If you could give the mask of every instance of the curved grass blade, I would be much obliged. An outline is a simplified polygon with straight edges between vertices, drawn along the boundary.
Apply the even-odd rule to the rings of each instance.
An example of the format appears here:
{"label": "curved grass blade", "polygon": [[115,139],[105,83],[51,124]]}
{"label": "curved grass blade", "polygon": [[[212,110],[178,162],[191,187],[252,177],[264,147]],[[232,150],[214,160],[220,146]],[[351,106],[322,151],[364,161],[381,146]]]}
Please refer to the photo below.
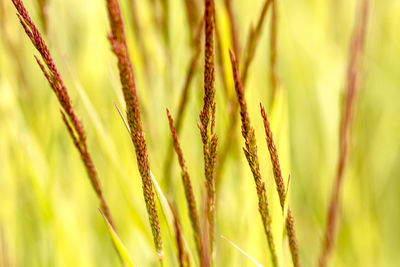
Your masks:
{"label": "curved grass blade", "polygon": [[221,235],[220,237],[226,241],[240,252],[244,255],[250,260],[255,263],[258,267],[264,267],[263,265],[259,263],[252,257],[238,246],[231,241],[225,237]]}
{"label": "curved grass blade", "polygon": [[126,248],[120,239],[114,228],[112,226],[101,210],[100,208],[99,210],[102,216],[106,222],[113,241],[118,252],[122,260],[125,262],[126,266],[131,267],[133,267],[134,266],[131,259],[129,254]]}
{"label": "curved grass blade", "polygon": [[[154,176],[151,170],[150,171],[150,175],[154,186],[155,192],[160,204],[162,214],[163,214],[168,226],[168,231],[170,236],[173,237],[175,236],[174,231],[175,233],[174,219],[173,212],[171,207],[169,203],[158,182]],[[182,241],[186,248],[189,248],[188,243],[185,237],[182,234]],[[194,258],[192,254],[190,249],[187,249],[191,262],[194,262]]]}

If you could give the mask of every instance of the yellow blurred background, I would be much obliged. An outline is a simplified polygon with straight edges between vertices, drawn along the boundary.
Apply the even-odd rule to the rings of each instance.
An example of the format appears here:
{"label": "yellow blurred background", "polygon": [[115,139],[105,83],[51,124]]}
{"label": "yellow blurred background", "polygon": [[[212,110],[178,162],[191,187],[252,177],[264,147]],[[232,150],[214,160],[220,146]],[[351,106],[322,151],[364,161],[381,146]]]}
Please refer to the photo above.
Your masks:
{"label": "yellow blurred background", "polygon": [[[98,211],[98,203],[79,156],[61,120],[59,103],[33,58],[37,53],[22,29],[10,0],[0,0],[0,257],[0,266],[121,266],[105,223]],[[266,19],[257,51],[249,72],[246,94],[251,120],[255,128],[261,169],[272,211],[274,232],[281,266],[292,266],[287,242],[283,232],[283,222],[259,109],[259,101],[265,105],[270,116],[285,181],[290,173],[289,201],[294,216],[302,266],[316,266],[321,249],[329,201],[338,161],[339,124],[344,99],[349,49],[358,5],[356,0],[317,0],[297,1],[279,0],[278,69],[281,86],[273,106],[269,105],[271,92],[269,80],[269,46],[270,12]],[[330,266],[400,266],[400,86],[400,1],[394,0],[371,1],[361,85],[355,108],[349,158],[344,178],[337,235]],[[44,36],[88,135],[88,145],[96,166],[120,236],[136,266],[158,266],[142,193],[141,181],[131,140],[114,106],[114,102],[123,110],[124,105],[116,61],[107,38],[109,25],[104,1],[48,0],[46,34],[40,19],[39,1],[25,0],[24,4]],[[164,167],[171,138],[165,111],[168,107],[175,116],[192,53],[187,16],[183,0],[169,0],[168,36],[165,40],[154,18],[154,1],[135,1],[148,59],[146,68],[140,43],[134,31],[130,0],[120,0],[135,74],[152,171],[165,192],[170,192],[177,204],[185,236],[193,255],[195,250],[178,163],[174,154],[170,188],[164,180]],[[256,266],[222,238],[226,237],[265,266],[271,266],[268,248],[257,206],[257,198],[253,178],[241,149],[243,141],[238,126],[235,140],[228,156],[217,197],[217,211],[216,266]],[[205,192],[202,147],[197,121],[202,105],[204,56],[202,52],[188,99],[180,138],[199,205]],[[255,25],[263,4],[261,0],[233,0],[238,23],[239,39],[244,50],[251,23]],[[216,0],[217,26],[221,34],[224,61],[230,96],[235,96],[228,51],[231,47],[228,16],[222,0]],[[221,77],[216,70],[217,130],[220,149],[230,120],[228,96],[223,91]],[[174,238],[168,231],[163,217],[161,226],[165,247],[165,266],[177,266]]]}

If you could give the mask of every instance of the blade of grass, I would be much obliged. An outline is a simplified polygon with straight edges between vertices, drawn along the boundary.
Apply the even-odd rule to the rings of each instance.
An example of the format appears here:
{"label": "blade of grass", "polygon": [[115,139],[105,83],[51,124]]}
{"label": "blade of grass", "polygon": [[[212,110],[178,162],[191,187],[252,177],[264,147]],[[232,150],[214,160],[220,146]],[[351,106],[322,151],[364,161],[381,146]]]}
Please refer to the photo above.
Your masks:
{"label": "blade of grass", "polygon": [[263,267],[263,265],[258,262],[251,256],[246,252],[243,250],[238,246],[231,241],[225,237],[221,235],[222,240],[223,239],[235,248],[244,255],[251,261],[257,265],[259,267]]}
{"label": "blade of grass", "polygon": [[[174,219],[173,212],[169,203],[159,184],[151,171],[150,172],[151,178],[154,185],[155,191],[158,199],[160,203],[162,214],[163,214],[168,226],[169,235],[172,237],[174,236],[174,228],[175,230],[174,223]],[[186,239],[182,234],[182,241],[185,245],[186,249],[187,248],[189,247]],[[190,250],[186,250],[189,252],[189,258],[193,260],[193,256]]]}
{"label": "blade of grass", "polygon": [[270,76],[271,90],[270,105],[272,106],[273,102],[275,98],[276,92],[279,88],[279,80],[277,66],[277,53],[278,31],[278,5],[277,0],[273,0],[272,5],[272,16],[271,20],[270,41]]}
{"label": "blade of grass", "polygon": [[134,266],[127,249],[126,248],[120,239],[117,233],[106,217],[101,210],[100,208],[99,210],[100,214],[101,214],[105,221],[108,227],[109,232],[111,236],[117,250],[120,255],[120,256],[128,267],[132,267]]}

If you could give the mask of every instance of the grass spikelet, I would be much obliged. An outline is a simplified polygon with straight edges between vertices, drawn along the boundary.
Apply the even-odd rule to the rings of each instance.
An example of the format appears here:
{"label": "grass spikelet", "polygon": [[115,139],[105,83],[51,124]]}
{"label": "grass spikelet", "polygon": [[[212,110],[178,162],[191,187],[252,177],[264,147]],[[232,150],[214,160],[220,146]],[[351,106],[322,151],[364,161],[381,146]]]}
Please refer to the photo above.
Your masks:
{"label": "grass spikelet", "polygon": [[259,202],[258,201],[259,210],[270,249],[273,266],[278,266],[278,260],[275,248],[271,226],[271,217],[266,192],[265,185],[262,179],[259,166],[259,162],[257,152],[257,148],[254,129],[251,125],[245,98],[244,89],[239,74],[236,59],[230,50],[230,55],[232,66],[233,76],[240,109],[240,112],[242,124],[242,134],[245,141],[245,147],[243,150],[253,175],[255,183]]}
{"label": "grass spikelet", "polygon": [[293,264],[295,267],[299,267],[301,266],[298,248],[294,223],[294,218],[291,211],[289,207],[287,208],[286,227],[286,231],[288,236],[289,246],[291,254]]}
{"label": "grass spikelet", "polygon": [[336,230],[337,216],[339,205],[339,201],[344,173],[347,161],[350,139],[350,131],[353,114],[359,83],[361,72],[361,63],[363,55],[365,42],[369,7],[369,0],[360,0],[359,12],[352,38],[352,42],[350,48],[350,54],[347,71],[346,100],[341,119],[341,125],[339,141],[339,157],[335,182],[332,193],[329,207],[326,230],[324,236],[322,251],[319,260],[319,266],[323,267],[327,266],[329,256],[332,250]]}
{"label": "grass spikelet", "polygon": [[[248,38],[244,61],[241,74],[243,87],[245,88],[248,74],[248,70],[252,61],[254,57],[260,35],[265,18],[267,12],[273,0],[266,0],[263,6],[257,25],[255,29],[251,28]],[[226,137],[222,140],[226,140],[219,154],[217,170],[217,183],[219,184],[224,165],[228,154],[232,146],[232,144],[235,139],[235,132],[234,130],[238,122],[237,112],[238,104],[234,98],[230,99],[232,109],[231,110],[231,119],[227,130],[225,136]]]}
{"label": "grass spikelet", "polygon": [[262,104],[260,102],[260,107],[261,113],[263,120],[268,148],[271,160],[275,182],[277,186],[277,189],[280,200],[280,204],[283,211],[285,204],[285,200],[286,196],[285,185],[282,176],[281,171],[278,154],[277,151],[274,141],[269,121],[264,108]]}
{"label": "grass spikelet", "polygon": [[113,51],[118,59],[118,66],[122,88],[127,110],[127,118],[132,141],[134,145],[136,154],[137,162],[140,174],[142,178],[143,192],[150,223],[156,250],[161,262],[163,257],[163,247],[159,220],[156,208],[155,197],[151,178],[149,162],[146,144],[143,131],[138,100],[132,66],[126,41],[124,26],[119,4],[117,0],[107,0],[107,5],[108,15],[111,27],[111,32],[109,36]]}
{"label": "grass spikelet", "polygon": [[258,262],[251,256],[245,251],[238,246],[227,238],[223,236],[220,237],[225,240],[227,242],[232,246],[235,248],[245,256],[257,266],[259,267],[263,267],[263,265],[262,265]]}
{"label": "grass spikelet", "polygon": [[[287,192],[285,189],[285,185],[282,177],[279,159],[276,147],[273,138],[273,134],[271,130],[270,124],[264,108],[260,102],[260,108],[265,130],[266,135],[266,139],[271,160],[275,182],[276,184],[282,210],[283,213],[285,209],[285,203]],[[293,264],[296,267],[301,267],[300,262],[296,237],[295,232],[294,219],[291,211],[289,205],[287,209],[286,228],[287,232],[289,241],[289,246],[292,258]]]}
{"label": "grass spikelet", "polygon": [[205,0],[205,59],[204,82],[204,89],[203,108],[200,114],[200,123],[198,124],[202,139],[203,144],[204,160],[207,196],[207,214],[209,227],[210,245],[211,255],[213,255],[214,247],[213,247],[215,232],[215,201],[216,197],[215,184],[215,178],[216,152],[218,138],[215,133],[215,111],[216,107],[215,98],[215,76],[214,53],[214,31],[215,27],[214,22],[214,0]]}
{"label": "grass spikelet", "polygon": [[31,19],[21,0],[12,0],[13,3],[18,12],[17,16],[26,33],[41,56],[44,63],[37,57],[35,56],[37,62],[42,71],[49,83],[54,93],[55,93],[62,108],[61,110],[62,118],[73,141],[80,154],[82,160],[86,169],[89,178],[95,192],[100,202],[101,207],[110,224],[115,228],[106,200],[104,198],[97,172],[87,146],[86,138],[86,134],[82,123],[79,119],[73,106],[66,87],[64,83],[47,46],[39,31]]}
{"label": "grass spikelet", "polygon": [[179,163],[181,167],[182,171],[182,181],[184,186],[185,194],[188,205],[188,210],[193,230],[194,238],[198,253],[201,258],[202,243],[201,245],[201,232],[199,219],[197,210],[197,206],[192,186],[190,178],[185,161],[183,156],[183,152],[179,142],[177,133],[175,129],[173,120],[171,114],[167,108],[167,114],[172,135],[174,147],[176,152],[178,156]]}
{"label": "grass spikelet", "polygon": [[[171,237],[174,236],[175,229],[174,222],[174,217],[171,205],[166,196],[162,190],[159,184],[151,171],[150,172],[151,178],[153,183],[157,198],[159,200],[161,213],[167,223],[168,229],[168,231]],[[188,247],[187,242],[184,236],[185,235],[181,235],[182,242],[184,243],[186,247]],[[190,250],[187,250],[188,257],[193,259],[193,257]]]}

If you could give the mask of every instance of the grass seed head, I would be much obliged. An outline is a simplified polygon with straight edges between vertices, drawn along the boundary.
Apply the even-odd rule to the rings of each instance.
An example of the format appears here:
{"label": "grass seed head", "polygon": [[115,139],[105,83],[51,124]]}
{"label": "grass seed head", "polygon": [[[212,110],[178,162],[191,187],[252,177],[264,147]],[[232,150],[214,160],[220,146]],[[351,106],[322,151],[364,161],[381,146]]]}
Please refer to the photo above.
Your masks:
{"label": "grass seed head", "polygon": [[109,36],[113,51],[118,60],[118,66],[124,99],[126,104],[128,124],[130,128],[131,138],[135,148],[136,155],[139,172],[142,178],[142,185],[145,202],[156,249],[161,261],[163,257],[163,246],[160,225],[156,207],[155,198],[150,172],[150,168],[146,144],[143,131],[137,94],[132,65],[130,58],[126,40],[123,20],[118,0],[107,0],[107,10],[111,28],[111,32]]}

